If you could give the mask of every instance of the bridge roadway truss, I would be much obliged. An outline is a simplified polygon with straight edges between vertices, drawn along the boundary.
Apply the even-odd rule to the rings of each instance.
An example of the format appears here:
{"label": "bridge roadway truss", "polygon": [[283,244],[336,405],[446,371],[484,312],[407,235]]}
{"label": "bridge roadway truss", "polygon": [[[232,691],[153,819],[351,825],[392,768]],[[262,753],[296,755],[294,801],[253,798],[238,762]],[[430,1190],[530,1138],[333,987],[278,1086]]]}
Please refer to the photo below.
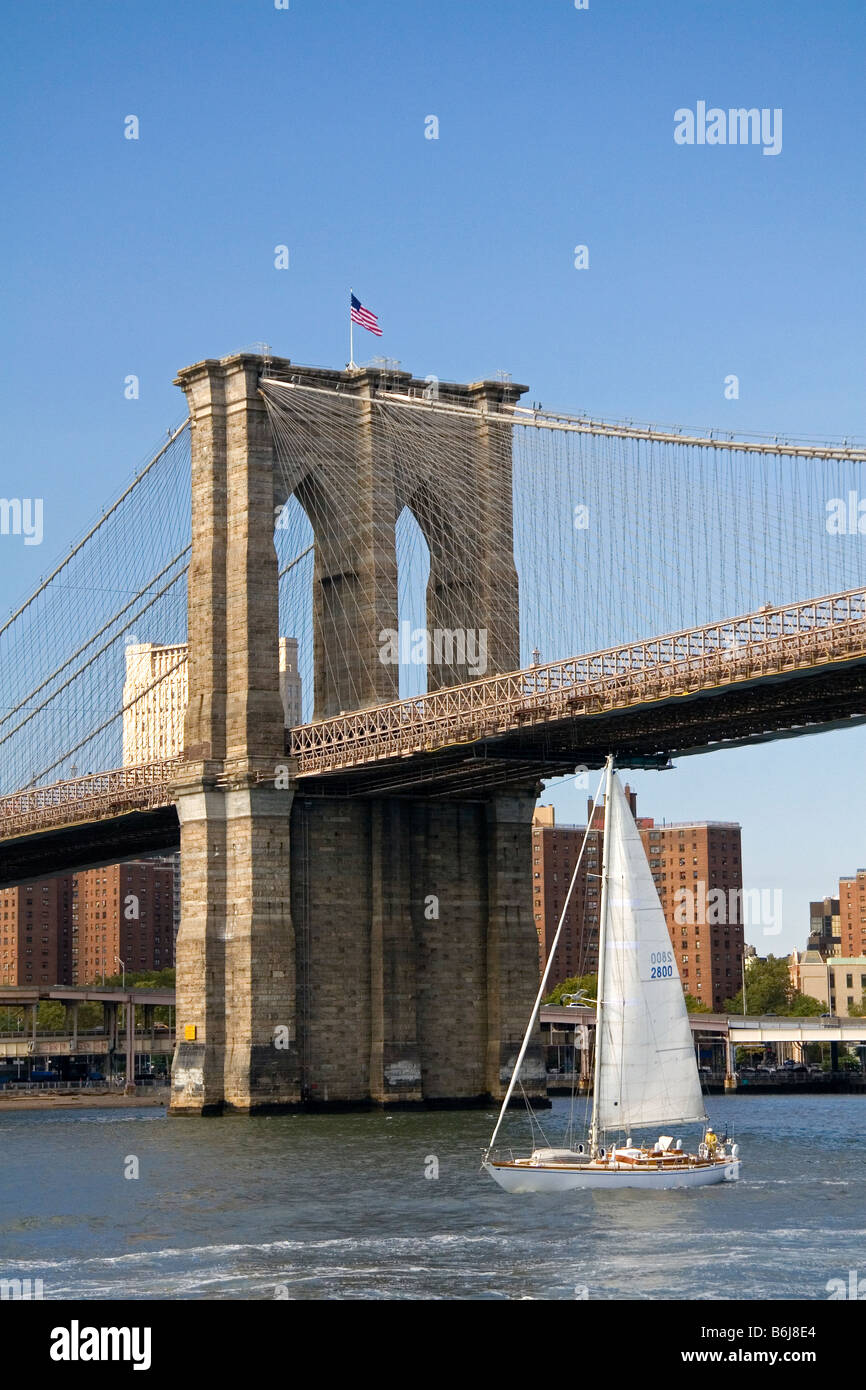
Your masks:
{"label": "bridge roadway truss", "polygon": [[[518,776],[542,779],[572,773],[576,766],[599,767],[609,748],[617,749],[621,765],[649,760],[663,766],[668,758],[860,722],[866,717],[866,589],[859,589],[487,679],[299,726],[289,732],[286,758],[305,796],[403,796],[472,797]],[[104,772],[0,797],[0,883],[112,860],[127,854],[178,848],[180,835],[171,791],[182,762],[177,759]]]}

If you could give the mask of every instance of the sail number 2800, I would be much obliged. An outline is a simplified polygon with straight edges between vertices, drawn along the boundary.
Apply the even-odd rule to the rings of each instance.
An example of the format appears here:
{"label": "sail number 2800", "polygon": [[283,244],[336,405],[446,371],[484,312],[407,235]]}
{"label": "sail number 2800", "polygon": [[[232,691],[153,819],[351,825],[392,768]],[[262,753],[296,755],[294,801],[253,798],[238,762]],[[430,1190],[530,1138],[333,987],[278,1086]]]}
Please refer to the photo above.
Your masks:
{"label": "sail number 2800", "polygon": [[652,952],[650,957],[651,967],[651,979],[669,978],[673,976],[674,971],[672,951],[662,951]]}

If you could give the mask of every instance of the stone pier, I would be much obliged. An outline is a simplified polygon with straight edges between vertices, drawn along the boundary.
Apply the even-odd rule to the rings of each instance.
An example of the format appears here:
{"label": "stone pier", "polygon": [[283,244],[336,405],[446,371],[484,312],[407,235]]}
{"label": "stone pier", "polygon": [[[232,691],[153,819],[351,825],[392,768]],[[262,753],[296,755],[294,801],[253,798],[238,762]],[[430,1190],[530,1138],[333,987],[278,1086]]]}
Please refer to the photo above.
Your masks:
{"label": "stone pier", "polygon": [[[432,551],[427,613],[431,626],[487,628],[489,671],[518,666],[517,581],[512,560],[510,451],[483,420],[484,404],[514,402],[524,388],[490,382],[444,388],[457,403],[479,409],[470,456],[480,505],[468,519],[435,481],[435,457],[400,458],[399,482],[371,400],[382,375],[372,371],[326,372],[271,360],[271,372],[360,399],[350,499],[329,492],[327,458],[313,448],[291,479],[277,466],[270,423],[259,385],[262,358],[240,355],[200,363],[178,374],[191,414],[193,527],[189,587],[189,700],[185,731],[185,763],[174,788],[181,828],[181,923],[177,946],[177,1047],[172,1068],[172,1115],[281,1109],[300,1106],[480,1104],[503,1095],[537,986],[537,940],[532,912],[530,828],[535,786],[511,788],[473,800],[375,797],[335,798],[297,779],[285,752],[278,651],[278,591],[274,520],[290,489],[308,512],[315,535],[313,630],[317,716],[395,697],[397,670],[373,659],[381,629],[398,626],[394,526],[402,506],[411,505]],[[443,570],[436,528],[448,525],[465,542],[467,571],[479,576],[472,600]],[[523,1080],[529,1092],[545,1091],[541,1047],[528,1057]],[[393,371],[387,381],[407,390],[425,385]],[[341,668],[332,653],[350,653]],[[467,678],[455,667],[446,681]]]}

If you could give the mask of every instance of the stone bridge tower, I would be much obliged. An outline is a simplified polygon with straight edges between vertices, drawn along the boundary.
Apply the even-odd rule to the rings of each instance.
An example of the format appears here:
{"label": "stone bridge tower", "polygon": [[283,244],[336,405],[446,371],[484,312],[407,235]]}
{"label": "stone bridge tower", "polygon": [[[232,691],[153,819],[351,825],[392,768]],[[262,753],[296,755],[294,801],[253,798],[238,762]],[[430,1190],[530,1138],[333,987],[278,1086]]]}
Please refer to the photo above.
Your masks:
{"label": "stone bridge tower", "polygon": [[[382,629],[397,628],[396,519],[405,504],[413,510],[429,546],[428,628],[487,629],[489,673],[519,666],[517,580],[513,559],[510,432],[485,422],[485,407],[513,405],[525,388],[494,382],[440,386],[440,398],[472,411],[469,490],[477,504],[459,508],[423,442],[395,458],[385,445],[377,402],[389,390],[424,391],[409,374],[374,370],[322,371],[271,359],[269,376],[332,395],[334,411],[351,397],[356,420],[348,497],[329,488],[328,441],[312,437],[287,469],[277,466],[274,433],[260,385],[263,359],[243,354],[186,367],[176,379],[187,396],[192,426],[192,550],[189,577],[189,686],[184,767],[175,788],[181,830],[182,902],[177,954],[178,1044],[173,1067],[172,1114],[246,1111],[314,1103],[333,1105],[474,1103],[502,1095],[537,985],[537,942],[531,903],[530,828],[535,786],[501,789],[473,800],[328,796],[322,786],[296,781],[287,758],[278,666],[278,580],[273,521],[291,492],[306,510],[314,531],[313,625],[316,717],[397,698],[397,670],[374,659]],[[429,684],[452,685],[470,678],[464,666],[429,669]],[[540,1052],[526,1082],[544,1091]],[[447,562],[456,544],[465,562],[457,573]],[[471,594],[460,575],[473,575]],[[333,652],[350,654],[335,666]]]}

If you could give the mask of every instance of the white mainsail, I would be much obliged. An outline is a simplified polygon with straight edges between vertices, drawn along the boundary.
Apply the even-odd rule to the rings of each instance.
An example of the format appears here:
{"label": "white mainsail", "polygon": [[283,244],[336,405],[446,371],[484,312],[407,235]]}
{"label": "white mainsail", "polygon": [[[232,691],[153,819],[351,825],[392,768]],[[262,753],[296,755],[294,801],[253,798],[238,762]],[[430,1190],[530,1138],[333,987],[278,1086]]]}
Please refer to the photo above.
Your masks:
{"label": "white mainsail", "polygon": [[598,982],[602,1020],[598,1045],[600,1049],[595,1119],[600,1129],[632,1129],[654,1125],[703,1121],[706,1117],[689,1021],[676,961],[664,915],[641,839],[618,778],[613,774],[605,814],[605,835],[608,867],[602,977]]}

